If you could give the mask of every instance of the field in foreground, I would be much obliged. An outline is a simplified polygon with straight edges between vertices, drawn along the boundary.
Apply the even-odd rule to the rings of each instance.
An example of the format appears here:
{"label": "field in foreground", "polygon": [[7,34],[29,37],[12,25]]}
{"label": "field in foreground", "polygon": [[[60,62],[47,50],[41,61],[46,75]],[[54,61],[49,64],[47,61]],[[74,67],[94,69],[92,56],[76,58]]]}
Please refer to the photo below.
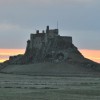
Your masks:
{"label": "field in foreground", "polygon": [[22,75],[4,74],[0,74],[0,100],[100,100],[100,78],[98,77],[65,77],[41,76],[32,76]]}

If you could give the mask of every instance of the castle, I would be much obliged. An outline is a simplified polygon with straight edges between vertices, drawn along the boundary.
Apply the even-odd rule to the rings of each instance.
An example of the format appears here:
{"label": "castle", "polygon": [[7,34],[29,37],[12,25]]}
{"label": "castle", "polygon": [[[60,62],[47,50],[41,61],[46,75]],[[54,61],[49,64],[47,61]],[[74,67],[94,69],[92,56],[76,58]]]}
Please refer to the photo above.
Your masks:
{"label": "castle", "polygon": [[45,31],[43,30],[41,34],[38,29],[35,34],[31,33],[30,35],[30,39],[27,41],[27,45],[26,50],[24,54],[25,55],[12,56],[9,58],[9,62],[12,64],[23,64],[31,63],[48,62],[55,62],[66,61],[66,59],[72,58],[71,56],[75,54],[77,55],[81,55],[79,51],[77,49],[73,44],[72,41],[72,37],[68,36],[60,36],[59,34],[59,30],[57,29],[49,29],[49,26],[47,26]]}
{"label": "castle", "polygon": [[39,49],[43,46],[41,45],[46,45],[50,39],[57,38],[57,37],[61,37],[62,39],[67,41],[68,42],[72,43],[72,37],[64,36],[60,36],[59,34],[59,30],[57,29],[49,29],[49,27],[48,25],[45,32],[43,29],[42,33],[39,33],[39,30],[36,31],[36,34],[31,34],[30,36],[30,40],[27,41],[27,48],[30,49],[28,48],[32,49],[35,48]]}

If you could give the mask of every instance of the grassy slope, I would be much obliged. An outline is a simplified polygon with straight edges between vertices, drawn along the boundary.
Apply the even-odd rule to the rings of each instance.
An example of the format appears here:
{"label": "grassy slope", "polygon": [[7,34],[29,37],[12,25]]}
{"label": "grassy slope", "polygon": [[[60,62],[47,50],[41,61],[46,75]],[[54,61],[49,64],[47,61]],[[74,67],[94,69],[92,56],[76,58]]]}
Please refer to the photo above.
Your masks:
{"label": "grassy slope", "polygon": [[1,71],[3,72],[12,73],[21,74],[36,75],[59,75],[57,76],[62,75],[66,76],[70,75],[72,76],[75,75],[82,75],[82,74],[87,76],[90,75],[97,74],[99,73],[92,68],[89,68],[85,66],[81,65],[83,64],[71,63],[37,63],[39,64],[35,64],[21,65],[10,65],[6,67]]}

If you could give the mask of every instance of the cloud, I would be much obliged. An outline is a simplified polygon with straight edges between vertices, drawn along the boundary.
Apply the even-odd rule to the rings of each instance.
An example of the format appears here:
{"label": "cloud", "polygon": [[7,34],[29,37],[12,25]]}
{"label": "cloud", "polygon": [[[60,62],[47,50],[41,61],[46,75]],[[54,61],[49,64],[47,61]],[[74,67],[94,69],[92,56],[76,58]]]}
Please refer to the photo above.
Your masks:
{"label": "cloud", "polygon": [[[27,28],[23,26],[12,23],[0,23],[0,32],[4,32],[2,33],[6,32],[6,34],[10,32],[22,32],[26,32],[30,30],[31,32],[31,28]],[[19,34],[21,33],[17,33]],[[13,33],[13,34],[14,34],[15,33]]]}
{"label": "cloud", "polygon": [[100,31],[96,31],[90,30],[92,31],[82,30],[84,31],[80,30],[81,31],[77,30],[78,31],[74,30],[67,30],[63,31],[65,30],[60,30],[60,34],[66,36],[72,36],[74,45],[80,49],[89,49],[94,50],[92,49],[96,50],[100,50],[100,44],[99,46],[100,37],[99,39],[100,35],[100,33],[99,35]]}
{"label": "cloud", "polygon": [[23,49],[0,49],[0,62],[2,62],[9,59],[9,56],[12,56],[20,54],[24,54],[25,50]]}
{"label": "cloud", "polygon": [[45,5],[58,4],[67,4],[65,5],[70,4],[85,4],[89,3],[87,4],[92,3],[96,3],[100,1],[98,0],[0,0],[0,4],[2,5],[3,4],[9,5],[10,4],[24,4],[25,3],[30,4],[28,3],[32,4],[31,3],[34,5],[39,4],[36,6],[41,5]]}
{"label": "cloud", "polygon": [[25,49],[0,49],[0,55],[3,56],[10,56],[19,54],[23,54],[25,51]]}
{"label": "cloud", "polygon": [[84,49],[80,49],[80,51],[84,56],[85,57],[94,61],[100,63],[100,50],[94,50]]}
{"label": "cloud", "polygon": [[26,28],[22,26],[14,24],[15,23],[11,24],[13,23],[0,23],[0,48],[25,48],[26,46],[26,41],[28,40],[31,29]]}
{"label": "cloud", "polygon": [[[61,4],[61,3],[65,4],[63,3],[70,4],[70,3],[74,4],[77,3],[75,4],[80,3],[91,3],[99,1],[97,0],[93,1],[95,0],[38,0],[40,1],[36,0],[32,1],[34,0],[26,0],[26,2],[36,3],[35,4],[37,3],[46,4],[56,3]],[[23,1],[24,0],[22,0],[22,1]]]}
{"label": "cloud", "polygon": [[[100,4],[100,0],[0,0],[0,9],[0,47],[3,48],[25,48],[27,39],[29,38],[30,32],[31,30],[35,31],[35,29],[44,29],[45,26],[49,24],[51,27],[52,29],[52,26],[56,27],[56,23],[58,19],[59,23],[59,28],[66,31],[65,34],[66,36],[67,34],[68,36],[67,31],[74,31],[72,32],[68,32],[71,33],[73,34],[69,34],[71,37],[72,35],[74,39],[73,41],[81,48],[89,48],[94,49],[92,48],[100,49],[99,43],[97,46],[96,40],[100,35],[98,37],[98,35],[100,32],[100,24],[99,26],[100,20],[100,14],[99,12],[100,6],[83,6],[85,5],[89,5]],[[94,37],[94,36],[91,36],[91,34],[95,34],[96,37],[94,38],[96,39],[90,39],[90,37]],[[95,45],[93,45],[93,46],[88,42],[90,42]],[[94,32],[98,30],[99,31],[98,33]],[[89,32],[89,37],[87,37],[87,35]],[[99,39],[98,44],[100,40],[100,39]],[[86,41],[83,40],[85,39]]]}
{"label": "cloud", "polygon": [[21,28],[17,25],[12,24],[8,23],[0,23],[0,31],[4,31],[15,30],[21,30]]}

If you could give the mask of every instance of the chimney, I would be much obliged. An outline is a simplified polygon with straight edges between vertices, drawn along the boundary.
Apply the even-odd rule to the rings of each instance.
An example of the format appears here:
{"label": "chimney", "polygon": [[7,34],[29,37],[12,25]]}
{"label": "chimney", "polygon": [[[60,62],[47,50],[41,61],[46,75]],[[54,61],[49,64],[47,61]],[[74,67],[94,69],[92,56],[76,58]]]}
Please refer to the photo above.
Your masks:
{"label": "chimney", "polygon": [[49,26],[47,26],[46,33],[49,33]]}
{"label": "chimney", "polygon": [[39,34],[39,30],[38,31],[37,29],[36,34]]}

